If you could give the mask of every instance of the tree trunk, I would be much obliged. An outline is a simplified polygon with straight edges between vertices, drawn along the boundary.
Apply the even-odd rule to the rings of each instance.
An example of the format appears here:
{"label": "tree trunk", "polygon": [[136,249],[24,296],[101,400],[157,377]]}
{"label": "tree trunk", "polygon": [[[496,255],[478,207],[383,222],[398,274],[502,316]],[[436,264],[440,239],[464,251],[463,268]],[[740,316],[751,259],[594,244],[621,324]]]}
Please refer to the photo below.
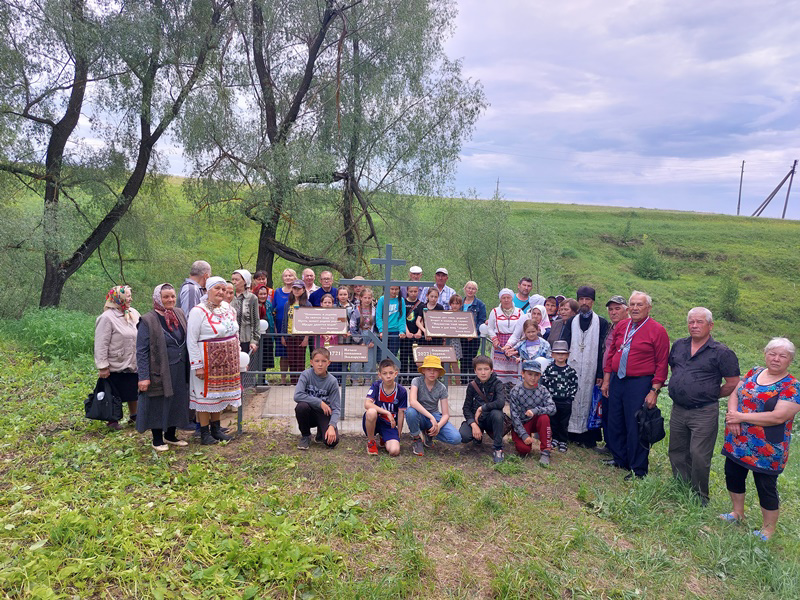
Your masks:
{"label": "tree trunk", "polygon": [[[79,44],[75,52],[75,70],[67,107],[61,120],[52,127],[45,160],[46,173],[45,178],[46,182],[42,223],[44,231],[49,232],[44,237],[44,252],[45,276],[40,297],[39,307],[58,306],[67,277],[60,263],[60,253],[57,245],[60,218],[58,212],[59,192],[65,147],[78,122],[85,94],[90,63],[82,46]],[[78,21],[84,21],[83,10],[84,5],[82,0],[72,0],[70,7],[71,17]]]}
{"label": "tree trunk", "polygon": [[277,231],[277,221],[272,219],[267,223],[262,223],[260,233],[256,266],[256,270],[264,270],[267,274],[267,285],[274,288],[273,281],[273,270],[275,254],[270,244],[271,240],[275,239]]}

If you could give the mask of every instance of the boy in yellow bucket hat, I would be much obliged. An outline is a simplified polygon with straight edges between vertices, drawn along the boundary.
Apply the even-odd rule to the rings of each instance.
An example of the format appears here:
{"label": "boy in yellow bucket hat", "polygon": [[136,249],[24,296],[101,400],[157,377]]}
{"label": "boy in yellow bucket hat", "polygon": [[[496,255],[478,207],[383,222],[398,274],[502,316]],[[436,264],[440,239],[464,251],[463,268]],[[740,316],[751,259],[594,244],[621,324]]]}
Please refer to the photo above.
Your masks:
{"label": "boy in yellow bucket hat", "polygon": [[409,396],[409,406],[406,412],[406,421],[413,439],[412,446],[412,452],[419,456],[424,456],[424,446],[431,447],[435,438],[452,445],[461,445],[461,436],[458,430],[449,420],[448,390],[439,379],[445,372],[440,359],[436,356],[428,355],[417,370],[422,374],[412,380]]}

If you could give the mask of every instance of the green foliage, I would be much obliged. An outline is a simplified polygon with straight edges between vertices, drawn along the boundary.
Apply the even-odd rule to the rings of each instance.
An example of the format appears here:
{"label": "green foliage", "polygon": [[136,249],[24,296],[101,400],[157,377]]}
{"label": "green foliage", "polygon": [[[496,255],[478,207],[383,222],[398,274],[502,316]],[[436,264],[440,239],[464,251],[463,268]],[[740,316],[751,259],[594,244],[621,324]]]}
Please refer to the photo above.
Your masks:
{"label": "green foliage", "polygon": [[447,489],[455,490],[456,489],[462,489],[466,487],[466,477],[462,470],[456,468],[452,468],[445,471],[442,475],[442,485]]}
{"label": "green foliage", "polygon": [[0,321],[0,330],[5,336],[18,342],[27,349],[47,359],[73,359],[92,355],[93,347],[95,317],[82,312],[51,308],[43,309],[33,308],[25,311],[20,319]]}
{"label": "green foliage", "polygon": [[733,269],[727,269],[720,278],[718,288],[717,308],[715,312],[722,318],[726,319],[732,322],[738,321],[740,317],[739,297],[740,295],[738,273]]}
{"label": "green foliage", "polygon": [[645,241],[645,243],[636,253],[633,265],[633,272],[638,276],[644,279],[653,280],[664,280],[670,278],[669,265],[660,255],[657,246],[651,242]]}
{"label": "green foliage", "polygon": [[518,455],[506,455],[505,459],[503,462],[493,465],[493,469],[500,474],[506,476],[518,475],[524,472],[525,470],[522,460]]}

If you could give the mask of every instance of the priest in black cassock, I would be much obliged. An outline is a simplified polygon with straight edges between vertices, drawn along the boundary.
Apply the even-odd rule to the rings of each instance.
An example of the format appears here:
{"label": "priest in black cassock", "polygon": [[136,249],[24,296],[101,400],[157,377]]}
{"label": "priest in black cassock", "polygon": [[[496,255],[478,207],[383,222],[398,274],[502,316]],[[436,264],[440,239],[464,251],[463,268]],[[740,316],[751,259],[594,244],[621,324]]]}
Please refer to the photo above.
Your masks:
{"label": "priest in black cassock", "polygon": [[603,378],[603,358],[605,346],[605,339],[610,327],[608,321],[594,312],[595,290],[588,286],[580,286],[577,291],[577,298],[580,312],[566,322],[561,333],[561,339],[568,341],[570,353],[568,363],[578,373],[578,389],[572,405],[572,412],[568,428],[571,442],[593,449],[602,438],[601,429],[588,429],[588,420],[592,402],[592,395],[595,385],[600,386]]}

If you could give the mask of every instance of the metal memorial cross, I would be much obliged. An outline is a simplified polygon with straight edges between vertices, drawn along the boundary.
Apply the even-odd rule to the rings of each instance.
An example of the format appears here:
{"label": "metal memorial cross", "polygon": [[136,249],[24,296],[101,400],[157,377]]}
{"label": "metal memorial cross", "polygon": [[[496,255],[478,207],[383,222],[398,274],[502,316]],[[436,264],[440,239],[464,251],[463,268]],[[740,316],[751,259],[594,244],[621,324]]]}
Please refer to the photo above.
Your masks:
{"label": "metal memorial cross", "polygon": [[364,336],[381,350],[382,356],[391,358],[399,368],[401,363],[399,359],[388,349],[388,328],[390,297],[390,287],[397,286],[408,286],[429,287],[434,286],[436,282],[411,281],[399,280],[393,281],[391,277],[392,266],[403,266],[407,264],[406,260],[392,259],[392,244],[385,244],[385,258],[371,258],[371,264],[384,265],[384,278],[380,280],[340,279],[338,284],[353,285],[382,286],[384,291],[383,319],[385,336],[382,338],[371,330],[367,332]]}

